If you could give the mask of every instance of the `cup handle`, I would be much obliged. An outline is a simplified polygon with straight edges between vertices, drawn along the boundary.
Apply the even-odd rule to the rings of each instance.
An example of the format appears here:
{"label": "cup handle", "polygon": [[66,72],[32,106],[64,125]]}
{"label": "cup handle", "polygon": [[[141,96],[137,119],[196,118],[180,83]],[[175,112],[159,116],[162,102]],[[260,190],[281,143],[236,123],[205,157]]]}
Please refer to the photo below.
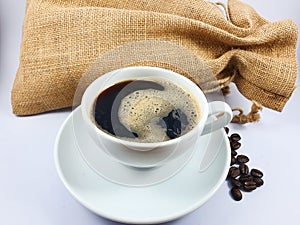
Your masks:
{"label": "cup handle", "polygon": [[[208,113],[208,122],[206,122],[205,126],[201,135],[204,135],[210,133],[219,129],[222,128],[228,124],[229,124],[232,119],[233,115],[232,111],[230,107],[227,103],[220,101],[215,101],[208,103],[209,112]],[[219,114],[221,114],[221,116],[220,117],[216,116],[218,117],[215,116]],[[213,117],[215,118],[210,118]]]}

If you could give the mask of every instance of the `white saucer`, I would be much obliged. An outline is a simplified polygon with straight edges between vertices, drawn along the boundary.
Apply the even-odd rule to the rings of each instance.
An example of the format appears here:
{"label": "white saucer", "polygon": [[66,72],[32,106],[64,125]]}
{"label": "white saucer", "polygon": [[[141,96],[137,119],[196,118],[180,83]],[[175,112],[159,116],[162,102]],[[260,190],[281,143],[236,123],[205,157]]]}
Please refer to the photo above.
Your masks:
{"label": "white saucer", "polygon": [[[224,181],[227,175],[230,163],[230,148],[228,139],[223,129],[201,137],[201,143],[205,143],[208,150],[203,156],[203,151],[196,151],[192,158],[177,174],[166,180],[155,185],[141,187],[125,186],[112,182],[96,173],[87,164],[78,149],[78,140],[75,140],[72,116],[80,111],[77,109],[69,116],[63,124],[57,136],[55,147],[55,161],[57,170],[62,182],[75,199],[76,199],[83,205],[95,213],[103,217],[119,222],[135,224],[148,224],[161,223],[176,219],[193,211],[203,204],[214,194]],[[133,168],[122,167],[130,171],[132,171],[133,178],[137,172]],[[213,158],[212,163],[207,164],[205,158]],[[217,155],[209,155],[217,152]]]}

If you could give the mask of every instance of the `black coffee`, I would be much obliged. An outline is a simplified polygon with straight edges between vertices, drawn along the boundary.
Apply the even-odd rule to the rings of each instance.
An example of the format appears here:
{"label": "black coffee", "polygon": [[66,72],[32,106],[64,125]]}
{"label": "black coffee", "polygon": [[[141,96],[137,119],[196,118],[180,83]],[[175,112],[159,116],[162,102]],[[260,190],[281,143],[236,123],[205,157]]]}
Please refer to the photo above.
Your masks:
{"label": "black coffee", "polygon": [[137,142],[158,142],[176,138],[192,129],[198,122],[200,118],[200,109],[192,95],[173,83],[160,79],[138,80],[129,80],[118,83],[108,88],[99,94],[95,101],[92,114],[97,126],[106,132],[119,138]]}

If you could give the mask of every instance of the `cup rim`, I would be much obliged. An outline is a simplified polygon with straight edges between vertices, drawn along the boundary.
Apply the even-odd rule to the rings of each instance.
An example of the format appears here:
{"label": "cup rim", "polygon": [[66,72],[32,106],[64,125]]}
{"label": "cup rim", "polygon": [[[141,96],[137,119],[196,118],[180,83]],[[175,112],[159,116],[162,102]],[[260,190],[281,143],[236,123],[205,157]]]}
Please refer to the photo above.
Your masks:
{"label": "cup rim", "polygon": [[[202,90],[192,81],[186,77],[180,74],[173,71],[158,67],[144,66],[131,66],[114,70],[102,75],[93,81],[86,89],[82,97],[81,104],[82,113],[84,121],[88,124],[89,127],[93,129],[96,133],[109,140],[115,142],[122,144],[129,147],[144,148],[150,148],[161,147],[170,145],[175,144],[179,142],[184,138],[185,139],[193,136],[195,132],[198,132],[199,127],[204,124],[208,115],[208,103],[206,98]],[[142,70],[140,69],[156,71],[157,72],[162,71],[167,72],[172,74],[172,76],[177,76],[178,78],[183,80],[197,90],[199,96],[202,100],[201,107],[200,106],[201,113],[201,117],[195,127],[183,135],[176,138],[164,141],[156,142],[138,142],[121,139],[105,132],[100,129],[91,121],[89,113],[90,112],[90,108],[93,103],[87,101],[87,97],[90,91],[97,87],[100,80],[104,79],[103,76],[108,76],[112,74],[117,75],[117,72],[131,70]],[[115,84],[129,79],[124,78],[112,83],[107,87],[109,87]],[[100,87],[98,93],[100,93],[107,88]],[[138,77],[132,77],[132,80],[136,78],[140,79],[144,78],[142,75]],[[162,77],[158,79],[164,79],[172,82],[172,80]],[[136,151],[148,151],[140,149]]]}

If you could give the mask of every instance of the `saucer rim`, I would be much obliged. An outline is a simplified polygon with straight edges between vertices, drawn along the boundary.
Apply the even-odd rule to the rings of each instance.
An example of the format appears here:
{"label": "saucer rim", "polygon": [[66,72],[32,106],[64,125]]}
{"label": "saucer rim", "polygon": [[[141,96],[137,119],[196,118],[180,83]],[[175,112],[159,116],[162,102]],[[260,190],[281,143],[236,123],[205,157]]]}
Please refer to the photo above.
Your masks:
{"label": "saucer rim", "polygon": [[[62,171],[59,161],[59,142],[64,131],[69,121],[73,114],[73,110],[64,121],[61,126],[58,132],[55,140],[54,151],[54,161],[56,170],[60,179],[65,187],[74,199],[75,199],[82,205],[97,215],[110,220],[122,223],[131,224],[154,224],[163,223],[175,220],[180,218],[194,211],[199,208],[209,200],[213,196],[223,183],[227,176],[227,171],[228,170],[224,169],[218,180],[214,185],[212,189],[202,198],[198,201],[186,208],[166,216],[145,218],[146,219],[139,219],[137,220],[131,217],[126,218],[122,218],[108,214],[102,210],[97,209],[91,204],[83,198],[80,198],[72,188],[67,181]],[[227,152],[224,162],[224,166],[230,167],[230,144],[225,132],[220,129],[215,132],[221,132],[223,137]],[[110,181],[98,175],[98,178],[110,183],[111,184],[117,186],[124,186]],[[126,186],[125,187],[129,189],[142,188],[147,188],[150,186],[140,187],[134,187]],[[87,165],[92,173],[95,173],[91,168]],[[159,186],[165,182],[155,184]],[[172,179],[177,176],[176,175],[169,178]],[[83,158],[82,159],[86,165],[86,163]],[[186,165],[187,165],[191,162],[189,161]]]}

